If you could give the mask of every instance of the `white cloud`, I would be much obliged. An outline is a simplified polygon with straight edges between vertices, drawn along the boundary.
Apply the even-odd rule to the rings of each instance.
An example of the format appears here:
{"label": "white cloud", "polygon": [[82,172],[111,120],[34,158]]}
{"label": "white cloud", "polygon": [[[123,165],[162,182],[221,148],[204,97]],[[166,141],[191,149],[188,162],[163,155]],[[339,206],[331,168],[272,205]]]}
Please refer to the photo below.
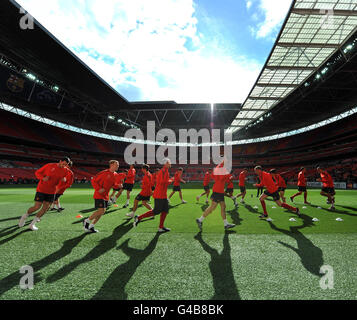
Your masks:
{"label": "white cloud", "polygon": [[253,13],[253,20],[257,21],[258,13],[262,15],[262,21],[253,28],[254,34],[257,38],[265,38],[270,36],[270,40],[276,40],[272,36],[272,34],[278,31],[282,24],[287,14],[292,3],[292,0],[245,0],[247,1],[247,9],[250,2],[249,8],[253,5],[252,1],[254,1],[258,10],[258,12]]}
{"label": "white cloud", "polygon": [[[212,42],[204,42],[197,30],[197,22],[193,0],[158,0],[154,1],[140,0],[127,1],[123,0],[75,0],[69,1],[17,0],[21,5],[62,42],[73,51],[91,68],[120,93],[129,88],[140,88],[140,96],[128,96],[128,100],[139,99],[144,101],[173,100],[180,102],[243,102],[253,85],[262,67],[256,62],[223,49]],[[189,41],[190,47],[186,46]]]}

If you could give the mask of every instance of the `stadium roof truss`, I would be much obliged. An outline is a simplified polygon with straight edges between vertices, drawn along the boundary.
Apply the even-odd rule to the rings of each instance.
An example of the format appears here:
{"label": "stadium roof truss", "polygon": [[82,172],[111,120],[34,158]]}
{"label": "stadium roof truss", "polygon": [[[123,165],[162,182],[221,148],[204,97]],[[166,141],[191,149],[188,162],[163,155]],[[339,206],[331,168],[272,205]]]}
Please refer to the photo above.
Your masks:
{"label": "stadium roof truss", "polygon": [[338,50],[340,50],[347,38],[357,30],[357,0],[294,0],[277,40],[265,65],[248,97],[245,101],[240,111],[228,130],[233,133],[239,130],[260,118],[267,113],[296,89],[302,85],[322,64]]}

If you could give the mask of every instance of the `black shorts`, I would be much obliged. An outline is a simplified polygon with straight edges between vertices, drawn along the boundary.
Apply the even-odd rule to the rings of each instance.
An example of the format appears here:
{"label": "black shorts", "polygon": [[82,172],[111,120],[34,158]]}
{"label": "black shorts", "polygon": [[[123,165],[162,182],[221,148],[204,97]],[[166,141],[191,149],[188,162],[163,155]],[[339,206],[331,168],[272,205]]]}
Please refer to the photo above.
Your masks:
{"label": "black shorts", "polygon": [[181,191],[181,187],[179,186],[174,186],[173,189],[173,191]]}
{"label": "black shorts", "polygon": [[218,203],[220,202],[224,202],[224,195],[223,193],[219,193],[213,192],[211,196],[211,200]]}
{"label": "black shorts", "polygon": [[266,189],[264,192],[265,195],[270,196],[272,197],[274,201],[276,201],[280,200],[280,196],[278,191],[277,191],[273,193],[269,193]]}
{"label": "black shorts", "polygon": [[144,196],[140,194],[138,194],[135,199],[135,200],[140,201],[148,201],[150,200],[150,196]]}
{"label": "black shorts", "polygon": [[278,190],[280,192],[285,192],[286,188],[282,187],[279,187]]}
{"label": "black shorts", "polygon": [[321,191],[326,193],[334,195],[335,193],[335,192],[334,188],[322,188]]}
{"label": "black shorts", "polygon": [[169,204],[167,199],[154,199],[154,206],[153,213],[156,215],[158,215],[164,212],[168,213],[169,211]]}
{"label": "black shorts", "polygon": [[101,199],[95,199],[95,209],[104,208],[105,210],[108,206],[108,201]]}
{"label": "black shorts", "polygon": [[206,192],[210,190],[210,187],[208,186],[204,186],[203,188]]}
{"label": "black shorts", "polygon": [[56,194],[54,198],[54,201],[56,201],[64,194]]}
{"label": "black shorts", "polygon": [[234,189],[232,188],[228,188],[224,191],[229,194],[232,193],[233,193]]}
{"label": "black shorts", "polygon": [[35,198],[34,201],[39,202],[48,202],[52,203],[54,201],[55,197],[55,195],[53,194],[47,194],[39,192],[36,192]]}
{"label": "black shorts", "polygon": [[298,191],[301,192],[306,192],[307,190],[306,185],[305,187],[303,186],[298,186]]}
{"label": "black shorts", "polygon": [[244,186],[240,186],[240,190],[242,194],[243,193],[246,191],[246,187]]}
{"label": "black shorts", "polygon": [[131,192],[133,188],[134,184],[132,184],[124,183],[123,185],[123,189]]}

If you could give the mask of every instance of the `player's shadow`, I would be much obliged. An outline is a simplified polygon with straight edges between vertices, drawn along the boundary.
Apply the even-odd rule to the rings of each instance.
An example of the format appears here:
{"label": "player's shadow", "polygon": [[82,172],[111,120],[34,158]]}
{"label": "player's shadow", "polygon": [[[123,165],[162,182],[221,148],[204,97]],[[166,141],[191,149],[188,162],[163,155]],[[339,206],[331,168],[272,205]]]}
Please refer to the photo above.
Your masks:
{"label": "player's shadow", "polygon": [[289,226],[290,230],[286,230],[278,227],[272,222],[270,220],[269,224],[272,229],[288,236],[294,239],[297,244],[297,248],[290,245],[281,241],[277,241],[284,246],[294,251],[300,258],[302,264],[307,271],[314,275],[321,277],[320,269],[324,264],[323,254],[322,250],[318,247],[302,233],[299,231],[307,227],[311,227],[315,226],[315,225],[311,217],[301,214],[301,218],[303,219],[303,224],[299,226]]}
{"label": "player's shadow", "polygon": [[155,249],[160,235],[158,232],[145,249],[138,249],[130,247],[129,244],[130,239],[125,240],[117,249],[123,251],[130,259],[124,263],[119,265],[110,275],[103,284],[99,291],[92,297],[92,300],[127,300],[127,293],[125,292],[125,288],[128,283],[135,273],[138,267],[144,262],[146,258],[150,256]]}
{"label": "player's shadow", "polygon": [[[38,272],[49,265],[53,263],[57,263],[63,258],[71,253],[73,249],[77,246],[86,235],[87,234],[81,234],[80,236],[64,241],[62,246],[60,249],[41,259],[28,264],[31,266],[36,273],[34,281],[35,285],[42,280]],[[9,290],[19,285],[20,280],[23,275],[19,274],[19,269],[8,276],[0,280],[0,296]],[[26,229],[22,233],[27,231]]]}
{"label": "player's shadow", "polygon": [[245,219],[241,219],[238,211],[238,208],[235,208],[229,211],[226,212],[231,216],[231,217],[234,224],[238,226],[239,225],[241,225],[241,222]]}
{"label": "player's shadow", "polygon": [[[13,226],[5,228],[0,230],[0,239],[5,237],[16,232],[16,231],[20,230],[19,226],[17,225],[13,225]],[[3,244],[17,237],[18,235],[23,233],[24,232],[19,232],[21,233],[17,234],[9,240],[7,239],[3,239],[5,240],[0,241],[0,244]],[[31,222],[29,221],[25,223],[24,227],[28,226]],[[29,231],[29,229],[25,229],[27,230],[22,230],[25,231]]]}
{"label": "player's shadow", "polygon": [[0,222],[4,222],[9,221],[18,220],[16,221],[20,220],[21,216],[17,217],[14,217],[2,219],[0,219]]}
{"label": "player's shadow", "polygon": [[[337,210],[338,209],[331,210],[327,208],[321,207],[320,206],[321,210],[325,211],[329,213],[336,213],[344,215],[352,216],[353,217],[357,217],[357,214],[351,213],[347,211]],[[311,204],[310,206],[315,208],[319,208],[319,206],[313,205]]]}
{"label": "player's shadow", "polygon": [[91,208],[89,209],[85,209],[78,212],[82,213],[88,213],[93,212],[97,209],[95,208]]}
{"label": "player's shadow", "polygon": [[[27,232],[30,232],[31,230],[27,228],[7,238],[0,241],[0,245],[2,245],[13,240],[19,236]],[[3,238],[9,235],[14,233],[19,230],[19,229],[18,225],[17,228],[15,228],[9,231],[0,234],[0,238]],[[26,226],[30,224],[30,222],[29,221],[26,225]]]}
{"label": "player's shadow", "polygon": [[209,206],[209,204],[205,204],[201,206],[201,209],[203,213]]}
{"label": "player's shadow", "polygon": [[248,211],[252,213],[259,214],[259,213],[258,209],[254,209],[251,205],[245,204],[244,206]]}
{"label": "player's shadow", "polygon": [[169,204],[169,208],[172,209],[173,209],[182,205],[185,205],[182,203],[178,203],[180,204],[173,205]]}
{"label": "player's shadow", "polygon": [[236,284],[234,277],[232,266],[231,253],[231,249],[229,241],[229,235],[235,232],[225,232],[223,240],[223,249],[220,255],[218,251],[210,246],[203,240],[201,231],[194,238],[200,243],[202,247],[211,257],[211,261],[209,262],[209,266],[212,277],[215,292],[211,300],[241,300]]}
{"label": "player's shadow", "polygon": [[334,205],[337,207],[341,207],[348,210],[356,211],[357,213],[357,208],[346,206],[338,205]]}
{"label": "player's shadow", "polygon": [[70,273],[76,269],[81,264],[90,262],[98,258],[115,247],[118,240],[122,237],[128,232],[129,232],[132,227],[132,223],[129,223],[130,219],[128,219],[113,230],[113,232],[110,236],[100,240],[99,244],[95,247],[83,257],[72,262],[66,265],[47,278],[46,281],[48,283],[52,283],[57,281],[65,277]]}

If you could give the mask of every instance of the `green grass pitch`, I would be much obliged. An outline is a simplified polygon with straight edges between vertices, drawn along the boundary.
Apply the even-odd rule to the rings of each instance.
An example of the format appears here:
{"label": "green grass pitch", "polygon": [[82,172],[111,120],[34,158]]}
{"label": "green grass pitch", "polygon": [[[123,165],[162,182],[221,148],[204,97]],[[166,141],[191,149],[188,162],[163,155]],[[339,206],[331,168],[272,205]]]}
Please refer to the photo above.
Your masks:
{"label": "green grass pitch", "polygon": [[[296,299],[357,299],[357,191],[336,191],[336,211],[330,211],[325,198],[321,197],[318,190],[309,190],[309,200],[313,205],[303,205],[303,196],[294,199],[303,214],[300,218],[267,200],[267,206],[272,222],[262,221],[257,217],[263,212],[254,189],[249,189],[246,198],[246,204],[235,210],[231,199],[226,198],[228,220],[238,225],[228,233],[224,230],[219,208],[204,221],[202,233],[198,233],[198,228],[195,221],[206,207],[203,197],[198,204],[194,198],[203,191],[199,185],[189,187],[183,185],[184,198],[189,204],[180,204],[177,192],[172,199],[170,212],[165,223],[173,231],[161,235],[157,234],[159,217],[141,223],[135,229],[125,215],[130,210],[121,208],[125,200],[123,194],[119,201],[119,206],[110,208],[96,226],[100,233],[85,235],[81,220],[75,217],[80,213],[85,219],[93,210],[93,188],[76,186],[68,190],[60,200],[65,209],[62,213],[48,212],[38,224],[39,230],[35,232],[28,231],[29,218],[25,227],[20,230],[17,225],[19,218],[33,203],[35,188],[8,187],[0,188],[0,299],[61,299],[177,300],[226,300],[251,299],[255,300]],[[21,277],[20,268],[29,264],[34,270],[34,289],[22,290],[19,285]],[[329,272],[331,288],[323,289],[319,283],[325,283],[325,276],[320,272],[321,266],[332,266],[333,273]],[[295,193],[295,189],[286,191],[287,199]],[[136,213],[140,214],[148,211],[141,206]],[[132,192],[131,206],[138,190]],[[319,218],[317,223],[312,218]],[[340,222],[335,218],[343,218]],[[293,217],[296,221],[289,221]]]}

